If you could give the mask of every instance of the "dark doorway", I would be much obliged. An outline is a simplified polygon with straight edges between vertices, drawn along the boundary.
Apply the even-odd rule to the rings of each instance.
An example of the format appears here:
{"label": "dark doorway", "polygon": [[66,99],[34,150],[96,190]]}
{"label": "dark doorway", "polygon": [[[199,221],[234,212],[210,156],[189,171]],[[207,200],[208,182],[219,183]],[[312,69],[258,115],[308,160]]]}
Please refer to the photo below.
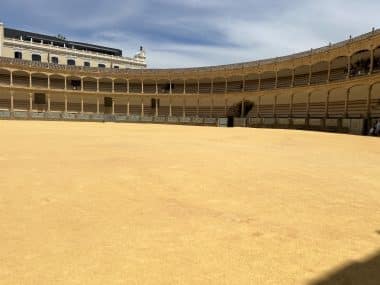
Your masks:
{"label": "dark doorway", "polygon": [[22,53],[18,51],[16,51],[14,55],[15,58],[18,59],[22,59]]}
{"label": "dark doorway", "polygon": [[234,125],[234,117],[232,116],[228,116],[227,119],[227,127],[233,127]]}
{"label": "dark doorway", "polygon": [[104,113],[107,114],[111,114],[112,112],[112,98],[110,97],[104,97]]}
{"label": "dark doorway", "polygon": [[41,62],[41,55],[37,54],[32,54],[32,61]]}

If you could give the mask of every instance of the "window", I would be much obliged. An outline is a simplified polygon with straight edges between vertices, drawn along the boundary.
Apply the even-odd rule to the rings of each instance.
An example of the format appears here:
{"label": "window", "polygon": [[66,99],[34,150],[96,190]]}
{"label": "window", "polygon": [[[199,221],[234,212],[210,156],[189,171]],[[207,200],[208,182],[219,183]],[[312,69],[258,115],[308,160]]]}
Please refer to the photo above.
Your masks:
{"label": "window", "polygon": [[85,61],[84,63],[84,67],[90,67],[90,62]]}
{"label": "window", "polygon": [[112,67],[115,69],[119,69],[119,66],[115,65]]}
{"label": "window", "polygon": [[156,104],[159,109],[160,104],[160,99],[156,99],[152,98],[151,101],[151,108],[156,108]]}
{"label": "window", "polygon": [[59,62],[58,57],[53,56],[52,58],[51,56],[51,62],[55,64],[58,64]]}
{"label": "window", "polygon": [[46,98],[45,94],[41,93],[37,93],[35,94],[34,95],[34,104],[46,104]]}
{"label": "window", "polygon": [[41,55],[37,54],[32,54],[32,61],[42,62],[41,61]]}
{"label": "window", "polygon": [[112,98],[110,97],[104,97],[104,107],[112,107]]}
{"label": "window", "polygon": [[79,90],[81,87],[81,80],[71,80],[71,85],[73,90]]}
{"label": "window", "polygon": [[14,54],[14,58],[18,59],[22,59],[22,52],[18,51],[17,50]]}
{"label": "window", "polygon": [[98,67],[101,68],[105,68],[106,67],[105,64],[98,64]]}
{"label": "window", "polygon": [[71,59],[68,59],[67,61],[67,65],[75,66],[75,60]]}

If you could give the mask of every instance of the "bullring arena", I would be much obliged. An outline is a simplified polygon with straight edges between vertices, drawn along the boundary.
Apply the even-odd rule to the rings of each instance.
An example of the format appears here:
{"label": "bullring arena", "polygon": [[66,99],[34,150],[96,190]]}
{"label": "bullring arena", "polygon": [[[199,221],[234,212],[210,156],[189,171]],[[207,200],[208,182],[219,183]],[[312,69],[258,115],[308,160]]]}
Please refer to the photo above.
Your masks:
{"label": "bullring arena", "polygon": [[[280,58],[223,66],[162,70],[147,69],[133,70],[71,66],[0,57],[0,64],[0,170],[0,284],[362,284],[380,284],[380,179],[380,151],[378,138],[338,133],[364,134],[380,116],[380,32],[375,30],[370,33],[319,49]],[[240,128],[216,128],[229,125]]]}

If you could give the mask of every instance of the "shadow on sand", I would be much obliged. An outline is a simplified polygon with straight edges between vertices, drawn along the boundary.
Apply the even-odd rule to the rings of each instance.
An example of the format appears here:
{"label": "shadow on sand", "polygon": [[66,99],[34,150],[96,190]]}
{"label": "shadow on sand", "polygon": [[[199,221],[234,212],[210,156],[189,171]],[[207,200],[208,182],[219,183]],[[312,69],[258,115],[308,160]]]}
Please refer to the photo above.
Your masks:
{"label": "shadow on sand", "polygon": [[310,285],[380,285],[380,250],[376,254],[361,262],[354,262],[347,265],[331,273],[326,276],[311,282]]}

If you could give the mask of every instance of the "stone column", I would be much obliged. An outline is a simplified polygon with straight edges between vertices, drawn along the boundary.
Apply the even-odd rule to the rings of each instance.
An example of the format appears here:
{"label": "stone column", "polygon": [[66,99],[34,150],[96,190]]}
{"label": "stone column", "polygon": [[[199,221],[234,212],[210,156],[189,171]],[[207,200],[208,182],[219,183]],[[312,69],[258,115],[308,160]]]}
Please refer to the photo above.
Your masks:
{"label": "stone column", "polygon": [[81,92],[85,91],[84,90],[84,81],[82,76],[81,78]]}
{"label": "stone column", "polygon": [[30,72],[29,77],[29,88],[32,88],[32,76]]}
{"label": "stone column", "polygon": [[81,109],[80,113],[83,114],[84,112],[84,105],[83,96],[81,96]]}
{"label": "stone column", "polygon": [[308,85],[311,85],[312,75],[312,65],[310,65],[309,68],[309,72]]}
{"label": "stone column", "polygon": [[241,106],[241,118],[245,117],[244,116],[245,111],[244,113],[245,109],[244,111],[245,108],[245,98],[243,98]]}
{"label": "stone column", "polygon": [[344,111],[344,118],[347,118],[348,116],[348,103],[351,90],[351,88],[347,89],[345,100]]}
{"label": "stone column", "polygon": [[65,95],[64,98],[64,108],[65,106],[64,112],[67,113],[68,108],[68,104],[67,95]]}
{"label": "stone column", "polygon": [[130,105],[129,96],[128,98],[127,101],[128,99],[127,104],[127,115],[129,118],[130,114]]}
{"label": "stone column", "polygon": [[214,83],[212,78],[211,81],[211,88],[210,93],[213,94],[214,92]]}
{"label": "stone column", "polygon": [[99,94],[100,90],[100,85],[99,78],[97,78],[97,91]]}
{"label": "stone column", "polygon": [[278,87],[278,71],[276,71],[275,74],[275,87],[273,88],[277,89]]}
{"label": "stone column", "polygon": [[331,73],[331,61],[329,61],[328,64],[328,70],[327,83],[331,82],[330,81]]}
{"label": "stone column", "polygon": [[184,96],[186,93],[186,79],[184,79],[184,83],[183,92]]}
{"label": "stone column", "polygon": [[48,75],[48,88],[50,91],[51,88],[50,75]]}
{"label": "stone column", "polygon": [[51,110],[51,105],[50,94],[47,94],[47,112],[50,112]]}
{"label": "stone column", "polygon": [[100,100],[98,96],[97,98],[96,106],[97,110],[97,114],[101,113],[100,112],[100,101],[99,103]]}
{"label": "stone column", "polygon": [[245,76],[243,76],[242,85],[242,92],[245,92]]}
{"label": "stone column", "polygon": [[311,94],[313,93],[309,92],[307,98],[306,113],[306,118],[309,119],[310,115],[310,102]]}
{"label": "stone column", "polygon": [[172,82],[170,79],[169,84],[169,94],[172,94]]}
{"label": "stone column", "polygon": [[11,99],[10,104],[10,112],[14,112],[14,91],[9,92],[11,93],[11,96],[10,101]]}
{"label": "stone column", "polygon": [[112,93],[115,93],[115,81],[116,80],[112,79]]}
{"label": "stone column", "polygon": [[261,96],[259,96],[259,98],[257,108],[257,116],[255,117],[260,118],[260,110],[261,100]]}
{"label": "stone column", "polygon": [[197,94],[201,93],[200,92],[200,83],[198,78],[197,83]]}
{"label": "stone column", "polygon": [[224,93],[227,94],[228,90],[228,82],[226,77],[225,80],[225,84]]}
{"label": "stone column", "polygon": [[156,98],[155,101],[156,99],[155,104],[155,117],[158,117],[158,100],[156,96]]}
{"label": "stone column", "polygon": [[184,96],[183,98],[183,113],[182,111],[183,115],[182,113],[183,117],[186,117],[186,101]]}
{"label": "stone column", "polygon": [[129,79],[127,79],[127,94],[131,93],[130,92],[130,88]]}
{"label": "stone column", "polygon": [[141,80],[141,92],[143,95],[144,91],[144,83],[142,82],[144,82],[142,78]]}
{"label": "stone column", "polygon": [[13,73],[11,70],[10,75],[10,85],[12,88],[13,84]]}
{"label": "stone column", "polygon": [[169,100],[169,117],[172,117],[172,99],[170,95]]}
{"label": "stone column", "polygon": [[372,93],[373,85],[374,84],[370,85],[367,96],[367,101],[366,105],[367,111],[367,117],[368,119],[371,118],[371,105]]}
{"label": "stone column", "polygon": [[196,113],[196,117],[199,117],[199,106],[200,102],[199,93],[197,96],[197,104]]}
{"label": "stone column", "polygon": [[326,97],[325,106],[325,118],[323,119],[327,119],[328,118],[329,104],[330,91],[328,91],[328,93]]}
{"label": "stone column", "polygon": [[295,79],[295,70],[293,67],[292,72],[291,87],[294,87]]}
{"label": "stone column", "polygon": [[214,94],[212,94],[211,97],[210,112],[210,117],[213,117],[214,101]]}
{"label": "stone column", "polygon": [[228,103],[228,99],[225,95],[224,102],[224,109],[225,117],[227,117],[227,109]]}
{"label": "stone column", "polygon": [[289,117],[292,118],[293,116],[293,106],[294,94],[291,94],[290,97],[289,113]]}
{"label": "stone column", "polygon": [[141,98],[141,117],[144,117],[144,100],[145,99]]}
{"label": "stone column", "polygon": [[276,116],[277,101],[277,96],[274,96],[274,102],[272,112],[272,117],[275,118]]}
{"label": "stone column", "polygon": [[32,112],[33,106],[33,93],[29,93],[29,111]]}
{"label": "stone column", "polygon": [[350,77],[351,67],[351,56],[349,56],[348,59],[348,68],[347,79],[351,78]]}
{"label": "stone column", "polygon": [[257,92],[258,91],[262,90],[261,89],[261,73],[259,73],[259,79]]}
{"label": "stone column", "polygon": [[116,114],[115,113],[115,98],[112,98],[112,115]]}
{"label": "stone column", "polygon": [[158,84],[156,80],[155,83],[155,93],[158,94]]}
{"label": "stone column", "polygon": [[65,75],[64,80],[64,90],[67,91],[67,78]]}

